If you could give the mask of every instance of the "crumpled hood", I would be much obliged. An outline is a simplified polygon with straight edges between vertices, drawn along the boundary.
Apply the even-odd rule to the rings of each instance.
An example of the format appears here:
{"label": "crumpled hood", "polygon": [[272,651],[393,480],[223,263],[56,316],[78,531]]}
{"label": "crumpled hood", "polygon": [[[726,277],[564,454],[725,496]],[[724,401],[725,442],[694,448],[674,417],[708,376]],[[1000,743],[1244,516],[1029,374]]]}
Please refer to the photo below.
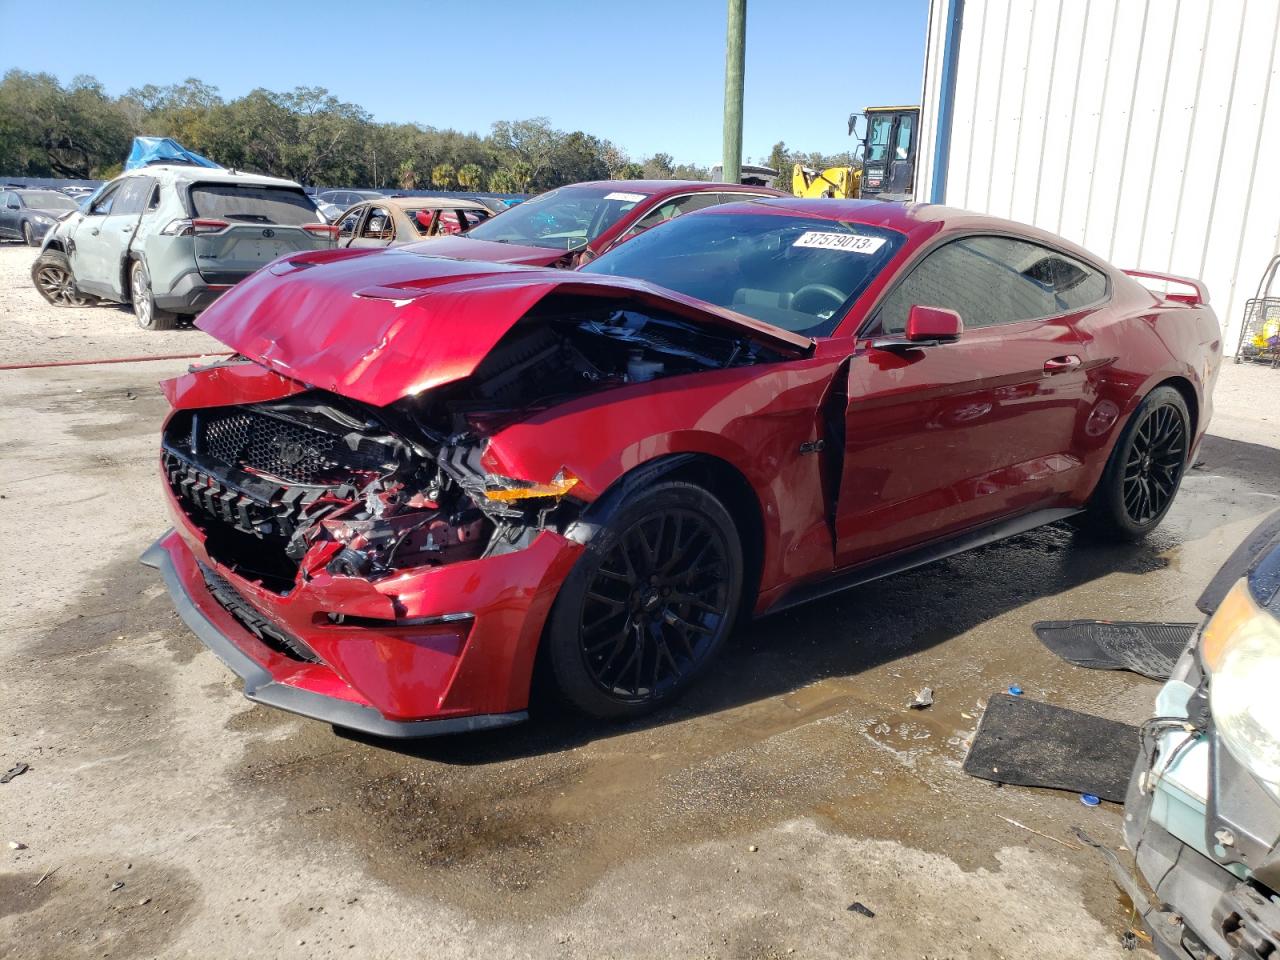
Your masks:
{"label": "crumpled hood", "polygon": [[800,356],[812,349],[812,340],[640,281],[572,272],[443,259],[403,247],[377,251],[335,250],[299,253],[276,261],[228,291],[198,318],[196,325],[241,354],[291,379],[378,406],[467,377],[505,333],[538,302],[552,292],[609,297],[628,297],[722,329],[727,328],[789,354]]}
{"label": "crumpled hood", "polygon": [[408,246],[416,252],[428,256],[498,263],[538,266],[550,266],[570,255],[566,250],[474,239],[466,236],[438,236],[418,241]]}

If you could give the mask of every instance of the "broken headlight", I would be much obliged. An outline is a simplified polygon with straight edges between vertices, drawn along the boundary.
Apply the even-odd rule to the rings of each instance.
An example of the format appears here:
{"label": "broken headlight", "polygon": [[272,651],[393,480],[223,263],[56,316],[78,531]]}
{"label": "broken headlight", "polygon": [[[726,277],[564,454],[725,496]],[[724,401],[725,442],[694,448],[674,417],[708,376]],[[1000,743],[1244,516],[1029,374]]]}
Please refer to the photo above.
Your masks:
{"label": "broken headlight", "polygon": [[1246,580],[1241,580],[1230,590],[1202,632],[1200,658],[1210,678],[1210,704],[1216,728],[1232,755],[1280,799],[1280,698],[1276,692],[1280,687],[1280,620],[1257,604]]}

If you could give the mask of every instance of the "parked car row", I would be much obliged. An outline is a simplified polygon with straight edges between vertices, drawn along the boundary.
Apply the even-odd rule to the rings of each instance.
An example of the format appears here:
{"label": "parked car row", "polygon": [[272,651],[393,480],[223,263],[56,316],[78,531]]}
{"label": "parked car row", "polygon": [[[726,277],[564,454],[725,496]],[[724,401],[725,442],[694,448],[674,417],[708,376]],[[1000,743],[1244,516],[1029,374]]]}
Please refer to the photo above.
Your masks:
{"label": "parked car row", "polygon": [[[612,181],[576,185],[552,191],[495,216],[490,205],[466,199],[382,195],[374,191],[328,191],[313,198],[294,182],[192,165],[156,164],[126,173],[82,200],[79,210],[71,199],[52,191],[27,191],[58,205],[62,221],[37,211],[11,211],[17,235],[45,245],[31,272],[36,286],[51,304],[82,305],[97,299],[132,304],[138,323],[146,329],[166,329],[202,310],[224,291],[266,263],[290,252],[334,246],[359,249],[398,246],[430,239],[434,255],[544,266],[574,267],[626,240],[687,212],[728,201],[782,195],[768,188],[681,181]],[[332,225],[319,205],[346,203]]]}

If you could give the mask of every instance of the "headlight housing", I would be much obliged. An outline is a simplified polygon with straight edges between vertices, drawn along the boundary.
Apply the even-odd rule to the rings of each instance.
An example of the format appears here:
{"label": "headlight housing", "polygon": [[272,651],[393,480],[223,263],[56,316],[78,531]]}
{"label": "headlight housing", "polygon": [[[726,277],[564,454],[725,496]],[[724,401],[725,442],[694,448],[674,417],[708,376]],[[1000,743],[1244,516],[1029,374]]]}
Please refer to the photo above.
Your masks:
{"label": "headlight housing", "polygon": [[41,225],[51,225],[54,221],[48,216],[41,214],[35,214],[32,218],[35,222]]}
{"label": "headlight housing", "polygon": [[1266,786],[1273,795],[1280,799],[1280,630],[1280,621],[1257,603],[1243,578],[1230,590],[1202,632],[1200,659],[1210,678],[1210,704],[1216,729],[1232,755]]}

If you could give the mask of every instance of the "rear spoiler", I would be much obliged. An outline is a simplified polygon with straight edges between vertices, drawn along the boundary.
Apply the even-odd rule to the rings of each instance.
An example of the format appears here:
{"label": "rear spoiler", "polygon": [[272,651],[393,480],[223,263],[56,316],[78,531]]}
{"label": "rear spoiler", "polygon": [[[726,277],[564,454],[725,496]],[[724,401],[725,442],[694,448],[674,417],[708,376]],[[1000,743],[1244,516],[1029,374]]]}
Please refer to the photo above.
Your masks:
{"label": "rear spoiler", "polygon": [[1132,278],[1150,280],[1170,286],[1184,288],[1177,292],[1167,291],[1159,295],[1168,300],[1193,306],[1208,305],[1209,295],[1206,285],[1200,280],[1169,274],[1131,269],[1121,271]]}

